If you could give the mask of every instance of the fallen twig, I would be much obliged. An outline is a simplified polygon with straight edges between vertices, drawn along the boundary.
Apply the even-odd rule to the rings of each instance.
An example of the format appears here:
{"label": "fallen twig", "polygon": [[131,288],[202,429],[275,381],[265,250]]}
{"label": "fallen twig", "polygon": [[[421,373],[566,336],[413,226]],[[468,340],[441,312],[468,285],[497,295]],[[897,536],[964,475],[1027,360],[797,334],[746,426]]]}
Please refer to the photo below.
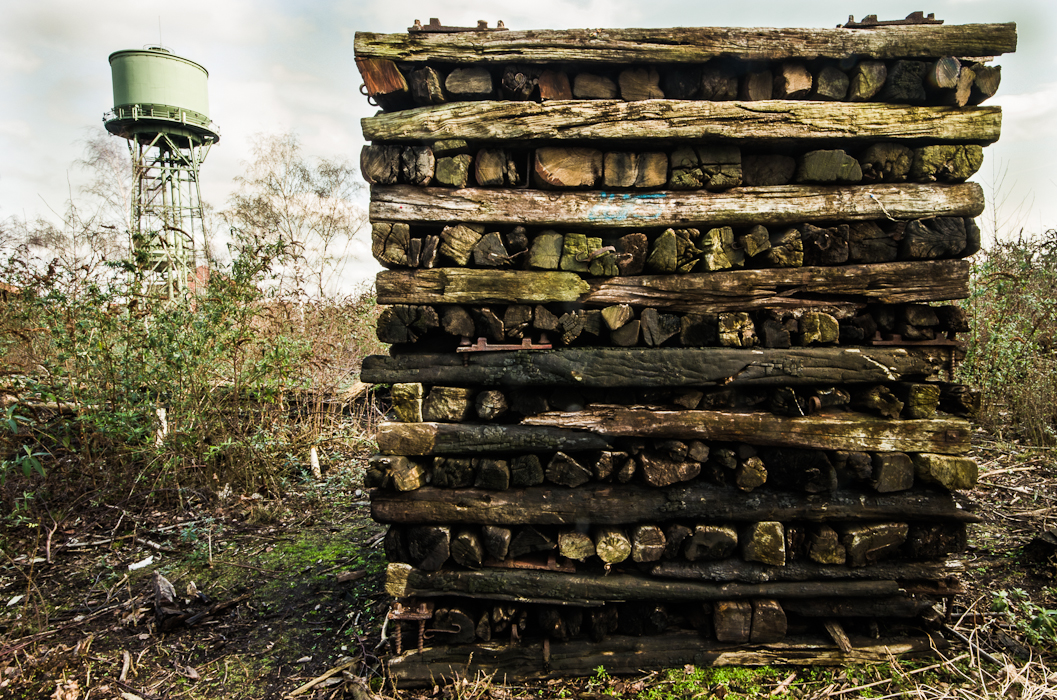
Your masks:
{"label": "fallen twig", "polygon": [[1008,486],[1000,484],[995,484],[981,484],[981,486],[985,486],[1003,489],[1034,498],[1043,498],[1049,500],[1057,500],[1057,497],[1052,496],[1041,492],[1033,492],[1023,487],[1015,486]]}
{"label": "fallen twig", "polygon": [[943,631],[948,632],[957,639],[976,651],[979,656],[994,665],[1002,667],[1003,663],[985,651],[977,644],[956,630],[950,627],[945,625]]}
{"label": "fallen twig", "polygon": [[58,626],[53,629],[40,632],[15,640],[12,644],[0,650],[0,659],[17,652],[23,649],[33,643],[49,637],[69,629],[79,626],[91,620],[95,619],[117,607],[121,604],[114,604],[103,608],[80,619],[69,622]]}
{"label": "fallen twig", "polygon": [[290,698],[300,695],[322,682],[339,673],[352,667],[359,660],[354,658],[343,664],[333,668],[321,675],[307,682],[287,695]]}
{"label": "fallen twig", "polygon": [[990,476],[1001,474],[1029,471],[1034,471],[1038,468],[1035,466],[1023,466],[1019,467],[1015,467],[990,470],[980,474],[977,480],[981,480]]}
{"label": "fallen twig", "polygon": [[[850,688],[843,689],[830,694],[834,696],[837,696],[874,687],[888,683],[892,683],[893,679],[888,678]],[[970,655],[966,653],[960,655],[949,661],[944,661],[925,667],[904,672],[904,675],[908,676],[925,672],[936,669],[955,662]]]}
{"label": "fallen twig", "polygon": [[785,693],[797,676],[796,672],[793,672],[787,677],[779,683],[779,684],[769,695],[773,697]]}

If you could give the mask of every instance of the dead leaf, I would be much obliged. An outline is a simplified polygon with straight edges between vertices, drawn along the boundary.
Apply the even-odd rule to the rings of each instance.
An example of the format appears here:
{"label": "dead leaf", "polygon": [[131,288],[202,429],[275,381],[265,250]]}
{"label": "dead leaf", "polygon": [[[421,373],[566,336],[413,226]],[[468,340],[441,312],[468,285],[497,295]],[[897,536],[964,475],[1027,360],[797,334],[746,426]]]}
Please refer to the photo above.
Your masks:
{"label": "dead leaf", "polygon": [[170,605],[174,603],[176,599],[176,593],[173,584],[156,570],[153,575],[153,587],[155,599],[155,606],[160,607]]}
{"label": "dead leaf", "polygon": [[51,698],[53,700],[78,700],[80,693],[79,683],[75,680],[71,679],[57,684],[56,689]]}

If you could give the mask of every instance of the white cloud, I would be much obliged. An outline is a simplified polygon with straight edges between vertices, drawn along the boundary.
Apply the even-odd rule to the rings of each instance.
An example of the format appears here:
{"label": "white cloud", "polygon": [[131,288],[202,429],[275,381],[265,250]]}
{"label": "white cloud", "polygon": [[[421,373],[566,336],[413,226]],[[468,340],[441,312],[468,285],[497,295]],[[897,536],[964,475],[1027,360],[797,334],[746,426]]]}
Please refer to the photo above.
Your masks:
{"label": "white cloud", "polygon": [[1021,94],[996,96],[992,102],[1002,107],[1003,118],[1002,141],[1022,140],[1038,141],[1046,137],[1057,134],[1057,120],[1054,115],[1057,114],[1057,82],[1041,84],[1037,91]]}
{"label": "white cloud", "polygon": [[[356,159],[362,143],[359,120],[375,111],[357,91],[361,79],[353,64],[352,37],[355,31],[402,32],[416,19],[440,18],[446,24],[473,25],[482,18],[492,26],[501,18],[510,29],[708,25],[833,26],[846,20],[850,8],[843,0],[791,3],[784,0],[741,0],[729,3],[688,3],[683,0],[531,0],[390,0],[297,2],[290,0],[98,0],[41,0],[6,4],[0,30],[0,84],[9,110],[0,122],[0,216],[25,210],[32,216],[42,207],[41,196],[55,207],[67,199],[67,170],[76,189],[78,172],[69,166],[80,154],[85,129],[101,129],[100,115],[111,106],[109,53],[158,41],[160,16],[162,43],[209,69],[211,114],[222,130],[222,138],[203,168],[203,195],[217,207],[224,204],[255,133],[295,131],[308,154]],[[1020,52],[1002,59],[1005,83],[997,101],[1005,109],[1004,139],[994,148],[1016,173],[1039,173],[1054,159],[1057,98],[1057,83],[1038,85],[1038,75],[1049,75],[1055,58],[1050,42],[1057,4],[1010,0],[1000,4],[968,0],[938,0],[932,11],[949,22],[1019,21],[1021,29]],[[910,0],[891,0],[882,15],[898,18],[921,7]],[[1021,188],[1032,180],[1023,174]]]}

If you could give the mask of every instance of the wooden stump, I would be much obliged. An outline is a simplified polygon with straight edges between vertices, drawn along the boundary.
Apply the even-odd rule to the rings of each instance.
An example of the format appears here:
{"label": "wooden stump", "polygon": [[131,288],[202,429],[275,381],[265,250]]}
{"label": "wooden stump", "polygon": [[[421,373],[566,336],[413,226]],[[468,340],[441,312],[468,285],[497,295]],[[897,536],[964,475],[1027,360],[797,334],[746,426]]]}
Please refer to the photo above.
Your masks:
{"label": "wooden stump", "polygon": [[796,168],[796,160],[790,156],[780,155],[745,155],[742,161],[742,172],[743,184],[747,186],[775,186],[788,184],[792,181]]}
{"label": "wooden stump", "polygon": [[745,530],[740,539],[742,544],[742,556],[747,561],[755,561],[774,566],[784,566],[786,562],[786,553],[784,528],[780,522],[770,521],[756,523],[750,526]]}
{"label": "wooden stump", "polygon": [[455,100],[478,100],[489,99],[493,94],[494,89],[492,76],[487,69],[479,67],[465,67],[454,69],[447,77],[444,84],[446,90]]}
{"label": "wooden stump", "polygon": [[412,95],[416,104],[421,105],[432,105],[445,103],[447,99],[444,93],[444,79],[440,73],[432,67],[428,66],[411,71],[408,76],[408,80]]}
{"label": "wooden stump", "polygon": [[863,176],[859,162],[842,150],[819,150],[807,153],[800,159],[795,176],[795,182],[800,183],[833,184],[852,184],[860,182]]}
{"label": "wooden stump", "polygon": [[721,642],[725,642],[741,644],[746,643],[750,640],[753,614],[753,607],[750,601],[739,600],[737,601],[718,601],[713,604],[713,620],[716,639]]}
{"label": "wooden stump", "polygon": [[406,534],[407,540],[408,552],[411,561],[416,567],[425,571],[433,571],[439,569],[448,559],[450,555],[450,528],[443,526],[419,526],[408,529]]}
{"label": "wooden stump", "polygon": [[906,490],[912,487],[914,482],[914,466],[909,456],[904,453],[875,453],[872,458],[872,475],[871,484],[875,490],[881,493],[888,493]]}
{"label": "wooden stump", "polygon": [[439,158],[436,163],[435,176],[438,183],[445,186],[457,188],[464,188],[468,185],[469,181],[473,157],[467,153],[453,156]]}
{"label": "wooden stump", "polygon": [[911,454],[914,465],[916,478],[925,483],[940,485],[949,490],[970,489],[976,486],[978,478],[978,467],[972,458],[926,453]]}
{"label": "wooden stump", "polygon": [[852,70],[847,98],[852,102],[864,102],[872,100],[882,90],[887,78],[887,67],[883,61],[862,61]]}
{"label": "wooden stump", "polygon": [[508,461],[488,458],[483,458],[477,461],[477,470],[474,484],[475,488],[502,491],[510,488],[511,475]]}
{"label": "wooden stump", "polygon": [[595,546],[597,556],[607,565],[619,563],[627,559],[631,554],[632,547],[631,542],[622,529],[611,527],[598,528],[595,534]]}
{"label": "wooden stump", "polygon": [[737,532],[732,526],[716,525],[697,525],[689,535],[684,537],[683,552],[686,559],[690,561],[712,561],[725,559],[731,556],[737,550],[738,542]]}
{"label": "wooden stump", "polygon": [[591,187],[601,178],[604,168],[603,152],[595,149],[580,147],[544,147],[536,149],[535,156],[534,175],[541,184],[558,188],[583,187]]}
{"label": "wooden stump", "polygon": [[515,164],[508,151],[501,148],[486,148],[478,151],[474,163],[474,173],[477,184],[481,186],[513,187],[520,185],[520,178]]}
{"label": "wooden stump", "polygon": [[537,82],[541,101],[546,102],[552,100],[570,100],[574,98],[568,76],[564,71],[544,70],[540,75]]}
{"label": "wooden stump", "polygon": [[846,526],[842,531],[842,543],[846,549],[848,564],[853,567],[862,567],[891,555],[903,544],[907,536],[909,526],[905,523],[873,523],[875,524]]}
{"label": "wooden stump", "polygon": [[634,530],[632,536],[632,548],[631,557],[634,562],[639,563],[653,562],[662,559],[666,546],[666,540],[663,530],[657,525],[639,525]]}
{"label": "wooden stump", "polygon": [[811,73],[801,62],[786,62],[780,65],[774,76],[772,98],[779,100],[789,100],[804,99],[808,97],[812,90],[813,82],[813,77]]}
{"label": "wooden stump", "polygon": [[595,555],[595,544],[591,537],[585,533],[573,530],[559,533],[558,540],[558,547],[561,555],[570,559],[581,561]]}
{"label": "wooden stump", "polygon": [[485,550],[483,545],[476,532],[469,530],[460,530],[451,542],[451,556],[454,561],[462,566],[473,569],[481,567],[484,558]]}
{"label": "wooden stump", "polygon": [[408,84],[394,62],[390,60],[379,58],[362,58],[357,56],[354,60],[363,80],[368,96],[373,99],[383,110],[390,111],[405,109],[413,106],[413,102]]}
{"label": "wooden stump", "polygon": [[814,529],[808,538],[808,556],[812,562],[828,565],[843,565],[846,561],[846,551],[840,540],[838,533],[831,526],[823,525]]}
{"label": "wooden stump", "polygon": [[665,95],[660,86],[660,75],[655,67],[642,67],[640,68],[629,68],[620,73],[618,81],[621,98],[626,101],[664,99]]}
{"label": "wooden stump", "polygon": [[788,623],[784,610],[777,600],[770,599],[752,599],[752,613],[750,641],[755,644],[767,644],[779,642],[785,638],[788,628]]}
{"label": "wooden stump", "polygon": [[546,471],[546,479],[550,482],[569,487],[581,486],[591,480],[592,476],[591,470],[581,464],[577,460],[562,452],[557,452],[548,464]]}
{"label": "wooden stump", "polygon": [[847,97],[851,81],[848,75],[835,65],[827,64],[816,74],[814,89],[812,93],[812,99],[831,101],[842,101]]}
{"label": "wooden stump", "polygon": [[400,172],[400,159],[403,148],[399,146],[372,144],[364,146],[361,150],[360,163],[360,171],[366,181],[370,184],[392,185],[398,183]]}
{"label": "wooden stump", "polygon": [[474,390],[461,387],[438,387],[432,387],[423,404],[423,416],[426,421],[460,423],[468,420],[473,409]]}
{"label": "wooden stump", "polygon": [[400,168],[401,179],[408,184],[419,186],[426,186],[433,180],[436,169],[436,159],[433,150],[426,146],[419,147],[413,146],[404,147],[401,153]]}
{"label": "wooden stump", "polygon": [[922,61],[900,60],[894,63],[888,73],[884,86],[877,96],[880,101],[886,102],[910,104],[922,104],[926,98],[924,82],[928,64]]}
{"label": "wooden stump", "polygon": [[610,78],[590,73],[578,73],[573,80],[572,93],[576,99],[615,99],[618,95],[617,84]]}

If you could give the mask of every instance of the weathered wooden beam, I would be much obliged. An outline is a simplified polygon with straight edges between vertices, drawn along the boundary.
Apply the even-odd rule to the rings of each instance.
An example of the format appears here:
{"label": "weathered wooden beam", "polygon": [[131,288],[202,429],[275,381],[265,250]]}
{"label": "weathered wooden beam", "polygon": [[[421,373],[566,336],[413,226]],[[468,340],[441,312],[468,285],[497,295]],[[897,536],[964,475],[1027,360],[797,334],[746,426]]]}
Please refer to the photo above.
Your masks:
{"label": "weathered wooden beam", "polygon": [[539,226],[571,226],[607,229],[701,225],[718,226],[789,225],[822,221],[853,221],[961,216],[974,218],[984,211],[983,189],[974,182],[952,185],[930,184],[888,184],[845,186],[808,186],[794,185],[737,188],[721,192],[693,191],[663,191],[646,193],[568,192],[487,188],[424,188],[406,185],[371,186],[370,218],[374,222],[430,223],[456,221],[470,223],[519,225],[528,220]]}
{"label": "weathered wooden beam", "polygon": [[786,599],[781,602],[785,612],[792,613],[805,617],[837,618],[842,617],[886,617],[909,618],[917,617],[933,606],[937,600],[922,596],[914,597],[897,596],[866,599],[846,598],[800,599]]}
{"label": "weathered wooden beam", "polygon": [[877,59],[993,56],[1014,51],[1017,45],[1016,23],[988,24],[888,26],[868,29],[818,28],[748,28],[726,27],[541,30],[490,32],[389,34],[356,32],[353,46],[357,57],[375,57],[407,62],[478,63],[695,63],[722,56],[747,60],[780,60],[788,58],[873,58]]}
{"label": "weathered wooden beam", "polygon": [[959,418],[915,420],[891,420],[855,413],[786,417],[764,412],[678,411],[607,405],[595,406],[577,412],[552,412],[526,417],[517,425],[486,425],[427,422],[417,423],[382,423],[378,430],[377,439],[380,453],[406,456],[565,451],[607,449],[615,438],[691,439],[744,442],[755,445],[830,450],[964,454],[970,449],[969,422]]}
{"label": "weathered wooden beam", "polygon": [[653,576],[717,582],[730,582],[761,583],[771,581],[797,581],[847,579],[894,580],[941,580],[964,572],[964,565],[958,561],[890,561],[853,568],[841,565],[824,565],[802,560],[787,562],[785,566],[778,567],[731,558],[726,560],[701,562],[666,561],[656,565],[649,571]]}
{"label": "weathered wooden beam", "polygon": [[978,522],[980,518],[961,509],[948,492],[924,489],[885,494],[842,491],[816,496],[761,490],[745,494],[734,487],[699,484],[646,489],[638,485],[590,484],[574,489],[563,487],[535,487],[497,491],[425,487],[408,493],[376,489],[371,492],[372,517],[378,522],[403,524],[554,525],[618,525],[665,522],[674,519],[706,519],[713,522],[810,521],[943,520]]}
{"label": "weathered wooden beam", "polygon": [[670,580],[627,574],[578,574],[526,569],[484,569],[472,571],[422,571],[407,564],[390,563],[387,570],[386,591],[394,597],[423,597],[461,594],[476,597],[500,596],[507,600],[571,599],[608,602],[650,600],[677,601],[682,602],[769,597],[779,598],[860,597],[897,595],[901,588],[895,580],[813,581],[783,581],[760,583],[716,583],[685,580]]}
{"label": "weathered wooden beam", "polygon": [[793,308],[949,300],[967,298],[970,263],[964,260],[900,262],[828,267],[775,268],[685,274],[602,278],[588,283],[574,273],[525,271],[503,272],[487,269],[444,268],[425,270],[384,270],[375,277],[378,304],[521,304],[577,301],[590,307],[624,304],[691,313],[734,311],[771,308]]}
{"label": "weathered wooden beam", "polygon": [[580,298],[581,303],[591,306],[626,304],[688,313],[738,311],[765,308],[856,305],[867,302],[892,304],[916,301],[935,301],[967,298],[969,291],[969,262],[964,260],[903,262],[827,267],[778,268],[670,275],[605,278],[593,281],[589,293]]}
{"label": "weathered wooden beam", "polygon": [[985,145],[998,141],[1001,128],[1000,107],[926,107],[867,102],[858,103],[775,100],[718,102],[675,100],[650,100],[631,102],[616,100],[576,100],[539,103],[503,101],[459,102],[382,114],[360,120],[366,141],[418,143],[457,138],[478,143],[541,141],[696,142],[731,140],[763,144],[792,139],[815,144],[855,144],[881,140],[935,143],[971,143]]}
{"label": "weathered wooden beam", "polygon": [[382,454],[409,455],[506,454],[512,453],[593,450],[609,448],[609,439],[588,432],[558,428],[540,428],[517,425],[480,425],[424,422],[420,423],[381,423],[376,436]]}
{"label": "weathered wooden beam", "polygon": [[402,270],[382,271],[376,279],[379,304],[481,304],[500,303],[521,304],[576,301],[590,290],[590,285],[577,274],[572,272],[502,271],[488,269],[436,268],[427,270]]}
{"label": "weathered wooden beam", "polygon": [[385,356],[369,356],[362,362],[361,381],[368,383],[416,383],[451,386],[580,386],[593,388],[695,386],[767,386],[866,383],[935,379],[947,364],[946,353],[940,348],[855,347],[851,348],[792,348],[787,350],[715,348],[579,348],[531,352],[502,352]]}
{"label": "weathered wooden beam", "polygon": [[752,646],[717,642],[703,638],[699,632],[681,631],[652,637],[610,636],[600,642],[577,640],[566,642],[536,641],[515,645],[500,642],[453,646],[440,646],[408,652],[388,660],[390,676],[404,689],[453,682],[460,678],[473,678],[483,673],[511,682],[595,675],[600,666],[612,675],[633,675],[648,670],[661,670],[690,664],[699,667],[735,665],[751,666],[778,665],[844,666],[850,664],[887,662],[893,657],[911,658],[933,656],[937,648],[945,648],[948,644],[940,637],[881,639],[852,637],[853,652],[843,652],[826,638],[788,638],[784,641]]}
{"label": "weathered wooden beam", "polygon": [[[762,412],[740,413],[717,411],[663,411],[621,406],[589,406],[585,410],[574,412],[553,412],[526,417],[520,427],[534,426],[585,431],[604,438],[629,437],[663,439],[694,439],[743,442],[758,445],[833,450],[896,452],[933,452],[941,454],[963,454],[970,449],[971,425],[963,419],[887,420],[855,413],[814,415],[791,418]],[[433,425],[425,423],[400,425]]]}

